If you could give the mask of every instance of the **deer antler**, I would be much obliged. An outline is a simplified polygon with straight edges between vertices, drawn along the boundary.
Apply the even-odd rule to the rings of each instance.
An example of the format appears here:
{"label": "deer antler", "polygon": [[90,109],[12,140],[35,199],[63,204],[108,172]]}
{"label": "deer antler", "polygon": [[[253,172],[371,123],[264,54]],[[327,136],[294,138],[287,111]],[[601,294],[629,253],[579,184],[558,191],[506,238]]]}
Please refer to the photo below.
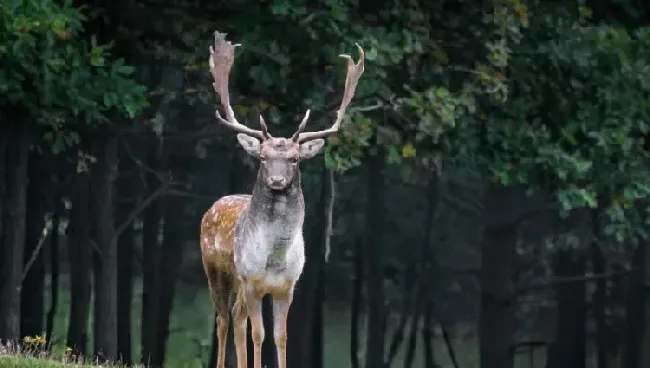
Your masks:
{"label": "deer antler", "polygon": [[339,56],[347,59],[347,74],[343,98],[341,104],[337,113],[337,117],[333,125],[328,129],[315,132],[303,132],[306,126],[309,115],[309,109],[297,130],[292,137],[293,141],[301,143],[319,138],[323,138],[337,133],[344,116],[346,110],[354,94],[358,81],[364,70],[364,51],[359,44],[356,44],[359,54],[359,61],[355,64],[351,56],[343,54]]}
{"label": "deer antler", "polygon": [[209,62],[210,70],[214,80],[213,86],[220,98],[226,114],[226,119],[222,118],[218,110],[216,110],[216,116],[219,121],[233,130],[262,140],[270,138],[265,122],[261,117],[259,122],[263,130],[255,130],[239,123],[230,104],[228,87],[229,77],[234,61],[234,51],[236,47],[241,46],[241,44],[233,44],[229,41],[224,40],[227,34],[214,31],[214,48],[210,45],[210,57]]}

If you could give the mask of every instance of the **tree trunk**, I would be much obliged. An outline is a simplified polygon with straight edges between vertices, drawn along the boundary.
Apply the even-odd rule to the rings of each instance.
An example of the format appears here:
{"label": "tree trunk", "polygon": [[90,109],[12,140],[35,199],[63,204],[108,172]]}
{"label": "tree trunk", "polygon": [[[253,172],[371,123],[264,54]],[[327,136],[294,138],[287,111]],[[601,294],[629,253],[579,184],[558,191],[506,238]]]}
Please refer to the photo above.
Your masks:
{"label": "tree trunk", "polygon": [[324,318],[325,302],[326,266],[324,261],[320,267],[314,299],[311,325],[312,325],[311,336],[312,340],[311,345],[311,368],[324,368],[324,343],[325,339],[324,334]]}
{"label": "tree trunk", "polygon": [[12,125],[7,146],[6,177],[7,185],[4,215],[2,252],[0,262],[0,340],[17,340],[20,335],[20,316],[21,282],[22,278],[26,223],[26,208],[29,156],[31,140],[31,135],[24,124]]}
{"label": "tree trunk", "polygon": [[[118,238],[118,257],[119,267],[118,280],[117,309],[118,313],[117,318],[118,331],[117,340],[117,353],[121,364],[130,366],[132,362],[132,356],[131,347],[132,343],[131,336],[131,331],[133,284],[133,256],[134,238],[135,234],[133,226],[129,225]],[[125,220],[125,217],[120,218]]]}
{"label": "tree trunk", "polygon": [[365,368],[380,368],[384,366],[385,335],[386,331],[384,282],[381,232],[384,207],[383,193],[384,189],[383,174],[385,164],[384,151],[377,145],[377,153],[369,158],[367,185],[366,191],[368,195],[366,205],[364,256],[366,268],[367,314],[366,335]]}
{"label": "tree trunk", "polygon": [[646,348],[639,349],[638,365],[633,368],[645,368],[650,367],[650,287],[650,253],[648,243],[642,240],[638,246],[644,250],[641,253],[643,263],[641,271],[643,278],[643,286],[641,292],[643,304],[643,319],[639,321],[639,324],[643,326],[643,332],[640,337],[639,345]]}
{"label": "tree trunk", "polygon": [[[595,345],[597,368],[608,368],[607,324],[605,311],[607,300],[607,280],[602,278],[595,281],[595,290],[593,296],[593,312],[595,325],[596,343]],[[594,275],[603,275],[605,272],[605,259],[602,250],[604,235],[602,229],[600,216],[602,209],[592,209],[592,224],[593,238],[591,244],[591,258]]]}
{"label": "tree trunk", "polygon": [[[142,348],[141,363],[147,366],[151,365],[159,354],[156,350],[157,346],[156,342],[160,329],[158,322],[159,299],[158,274],[160,254],[160,246],[159,237],[162,214],[161,199],[159,198],[153,201],[145,211],[143,217],[143,281],[142,304],[141,343]],[[157,141],[152,145],[149,155],[148,166],[159,171],[163,164],[162,153],[162,147]],[[153,192],[160,183],[156,176],[150,172],[146,173],[146,183],[149,193]]]}
{"label": "tree trunk", "polygon": [[334,170],[329,169],[324,165],[323,172],[323,180],[322,193],[324,224],[322,228],[322,246],[319,251],[315,256],[320,258],[318,273],[316,283],[317,284],[314,296],[312,322],[311,368],[324,368],[325,364],[324,347],[325,336],[324,329],[324,321],[326,296],[326,272],[327,264],[331,251],[331,243],[333,234],[334,222],[334,211],[336,200],[336,179]]}
{"label": "tree trunk", "polygon": [[[6,125],[1,125],[0,128],[0,259],[5,259],[4,254],[3,240],[4,236],[3,229],[3,224],[5,217],[5,210],[7,175],[6,171],[7,165],[7,148],[8,142],[6,130],[7,130]],[[3,275],[3,269],[4,263],[0,260],[0,275]],[[0,279],[0,293],[3,289],[3,283]]]}
{"label": "tree trunk", "polygon": [[60,209],[59,205],[61,201],[59,194],[55,190],[52,201],[53,205],[57,205],[53,213],[52,222],[52,228],[57,230],[52,232],[52,235],[50,239],[50,280],[50,305],[46,317],[46,335],[48,339],[47,344],[48,351],[50,351],[52,346],[53,340],[54,323],[58,306],[59,278],[60,271],[59,252],[59,241],[60,239],[58,231],[60,220]]}
{"label": "tree trunk", "polygon": [[354,256],[354,264],[353,283],[351,303],[350,332],[351,337],[350,346],[350,352],[351,368],[360,368],[359,355],[359,338],[361,307],[363,300],[363,288],[364,278],[363,271],[364,267],[363,244],[363,240],[360,238],[355,239]]}
{"label": "tree trunk", "polygon": [[87,352],[89,311],[91,294],[91,264],[92,260],[91,229],[91,224],[88,220],[92,215],[91,202],[90,174],[85,171],[76,173],[73,177],[71,194],[72,200],[72,205],[70,213],[69,239],[70,287],[71,298],[66,342],[66,346],[71,348],[76,356],[83,357]]}
{"label": "tree trunk", "polygon": [[643,333],[643,326],[641,322],[644,320],[643,297],[644,294],[643,285],[644,276],[643,261],[646,257],[647,247],[643,246],[638,246],[633,255],[632,260],[632,271],[627,288],[626,303],[626,314],[625,312],[626,328],[623,349],[622,368],[635,368],[639,367],[639,358],[642,350],[640,344]]}
{"label": "tree trunk", "polygon": [[[631,262],[632,270],[628,283],[626,299],[626,311],[625,316],[626,328],[622,364],[622,368],[646,368],[648,363],[648,343],[650,336],[649,332],[650,328],[650,311],[648,307],[650,304],[650,288],[648,287],[650,278],[650,271],[647,264],[650,263],[650,248],[642,237],[638,237],[636,242],[633,242],[636,246]],[[641,217],[642,223],[646,223],[647,219],[644,215],[645,201],[639,201],[637,204],[637,210]]]}
{"label": "tree trunk", "polygon": [[[557,336],[556,341],[551,347],[547,364],[548,368],[585,368],[586,360],[586,282],[581,282],[559,284],[556,289],[557,299]],[[573,211],[568,219],[562,222],[567,223],[567,228],[560,231],[564,233],[569,232],[577,238],[581,248],[575,247],[570,244],[560,244],[561,249],[556,252],[554,272],[555,276],[565,278],[581,276],[585,274],[586,257],[584,251],[590,242],[591,228],[589,211],[585,209],[578,209]]]}
{"label": "tree trunk", "polygon": [[304,271],[295,289],[294,299],[289,313],[288,326],[288,349],[287,363],[288,367],[308,367],[312,364],[313,354],[314,321],[316,309],[316,301],[320,279],[321,269],[324,263],[325,254],[323,237],[325,226],[324,218],[326,203],[326,197],[329,190],[329,181],[327,177],[327,169],[323,167],[321,179],[321,191],[313,211],[306,210],[307,216],[305,223],[308,228],[305,232],[306,236],[305,248],[306,254],[306,262]]}
{"label": "tree trunk", "polygon": [[26,273],[23,283],[21,299],[21,337],[43,335],[44,326],[43,322],[44,312],[44,283],[45,273],[44,252],[38,247],[45,225],[46,204],[48,200],[47,192],[52,186],[44,156],[34,150],[30,155],[29,178],[27,201],[27,206],[24,263],[25,268],[31,262],[29,270],[25,269]]}
{"label": "tree trunk", "polygon": [[94,353],[99,359],[113,361],[117,360],[117,240],[113,216],[113,195],[117,169],[117,159],[118,139],[116,135],[108,133],[98,145],[97,162],[95,170],[94,190],[96,222],[96,235],[98,251],[94,258],[95,293],[94,306]]}
{"label": "tree trunk", "polygon": [[479,314],[480,366],[487,368],[495,367],[504,368],[513,368],[512,348],[515,326],[515,298],[513,294],[513,281],[516,256],[516,245],[519,233],[520,212],[520,205],[524,199],[520,188],[512,186],[502,186],[491,183],[486,191],[484,201],[484,228],[481,243],[481,269],[480,273],[481,301]]}
{"label": "tree trunk", "polygon": [[136,199],[139,187],[137,177],[134,173],[136,169],[134,162],[129,156],[120,161],[120,172],[121,176],[118,180],[118,209],[117,224],[118,238],[117,253],[119,270],[118,275],[118,293],[117,297],[118,309],[117,321],[118,327],[117,346],[120,363],[128,366],[132,365],[132,353],[131,348],[132,344],[131,331],[133,289],[134,255],[135,230],[133,222],[126,223],[131,217],[138,201]]}
{"label": "tree trunk", "polygon": [[161,261],[159,275],[158,293],[159,297],[158,304],[159,306],[157,323],[160,329],[156,341],[156,348],[157,355],[152,363],[155,366],[162,366],[165,360],[165,347],[169,334],[169,325],[174,297],[179,268],[181,264],[183,255],[183,232],[182,223],[178,220],[179,214],[183,213],[183,198],[176,196],[170,196],[165,199],[164,212],[163,243],[161,251]]}

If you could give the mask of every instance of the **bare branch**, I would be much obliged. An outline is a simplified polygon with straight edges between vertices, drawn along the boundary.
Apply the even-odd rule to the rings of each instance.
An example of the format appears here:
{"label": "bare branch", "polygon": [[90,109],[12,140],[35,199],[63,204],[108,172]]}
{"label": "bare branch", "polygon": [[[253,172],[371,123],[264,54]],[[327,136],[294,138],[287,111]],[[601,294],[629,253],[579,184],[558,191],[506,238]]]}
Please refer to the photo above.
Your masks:
{"label": "bare branch", "polygon": [[326,168],[329,184],[329,188],[330,192],[327,200],[326,211],[325,247],[325,262],[328,262],[331,250],[331,239],[333,235],[333,217],[334,207],[336,199],[336,183],[334,170]]}
{"label": "bare branch", "polygon": [[117,227],[113,237],[119,237],[135,219],[140,213],[147,209],[152,202],[166,191],[169,185],[169,182],[163,182],[163,184],[144,200],[139,203],[129,214],[128,218],[121,225]]}
{"label": "bare branch", "polygon": [[27,276],[38,256],[41,250],[51,231],[51,225],[46,224],[43,229],[42,233],[36,246],[30,258],[23,271],[21,281],[21,285],[23,284]]}

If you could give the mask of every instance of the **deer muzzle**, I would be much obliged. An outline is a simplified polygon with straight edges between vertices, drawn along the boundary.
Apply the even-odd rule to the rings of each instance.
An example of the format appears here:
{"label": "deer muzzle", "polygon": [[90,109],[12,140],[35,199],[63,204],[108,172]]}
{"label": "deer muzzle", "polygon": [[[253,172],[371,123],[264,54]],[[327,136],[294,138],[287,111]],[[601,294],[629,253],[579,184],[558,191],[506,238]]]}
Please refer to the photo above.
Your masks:
{"label": "deer muzzle", "polygon": [[285,188],[287,184],[287,180],[285,176],[277,175],[273,175],[268,177],[267,182],[267,186],[272,189],[275,190],[281,190]]}

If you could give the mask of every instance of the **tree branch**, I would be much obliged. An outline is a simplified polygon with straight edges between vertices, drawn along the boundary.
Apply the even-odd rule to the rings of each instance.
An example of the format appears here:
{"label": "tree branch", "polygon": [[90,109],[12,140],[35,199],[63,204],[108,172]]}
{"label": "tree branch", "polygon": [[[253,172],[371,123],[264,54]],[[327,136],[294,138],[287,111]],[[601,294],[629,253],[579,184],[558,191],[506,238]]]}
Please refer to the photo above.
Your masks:
{"label": "tree branch", "polygon": [[43,230],[36,247],[32,253],[30,258],[23,271],[20,285],[23,284],[28,274],[40,252],[44,244],[50,233],[51,229],[51,225],[46,224],[43,229]]}
{"label": "tree branch", "polygon": [[541,289],[568,284],[586,282],[594,281],[602,279],[609,279],[627,277],[635,270],[626,270],[624,271],[614,272],[599,274],[570,277],[554,278],[548,281],[544,282],[535,283],[519,287],[515,291],[515,295],[523,294],[537,289]]}
{"label": "tree branch", "polygon": [[139,203],[129,214],[126,220],[115,229],[114,238],[119,237],[135,219],[139,214],[143,211],[157,198],[161,195],[166,192],[170,182],[163,182],[159,188],[150,195],[144,200]]}

